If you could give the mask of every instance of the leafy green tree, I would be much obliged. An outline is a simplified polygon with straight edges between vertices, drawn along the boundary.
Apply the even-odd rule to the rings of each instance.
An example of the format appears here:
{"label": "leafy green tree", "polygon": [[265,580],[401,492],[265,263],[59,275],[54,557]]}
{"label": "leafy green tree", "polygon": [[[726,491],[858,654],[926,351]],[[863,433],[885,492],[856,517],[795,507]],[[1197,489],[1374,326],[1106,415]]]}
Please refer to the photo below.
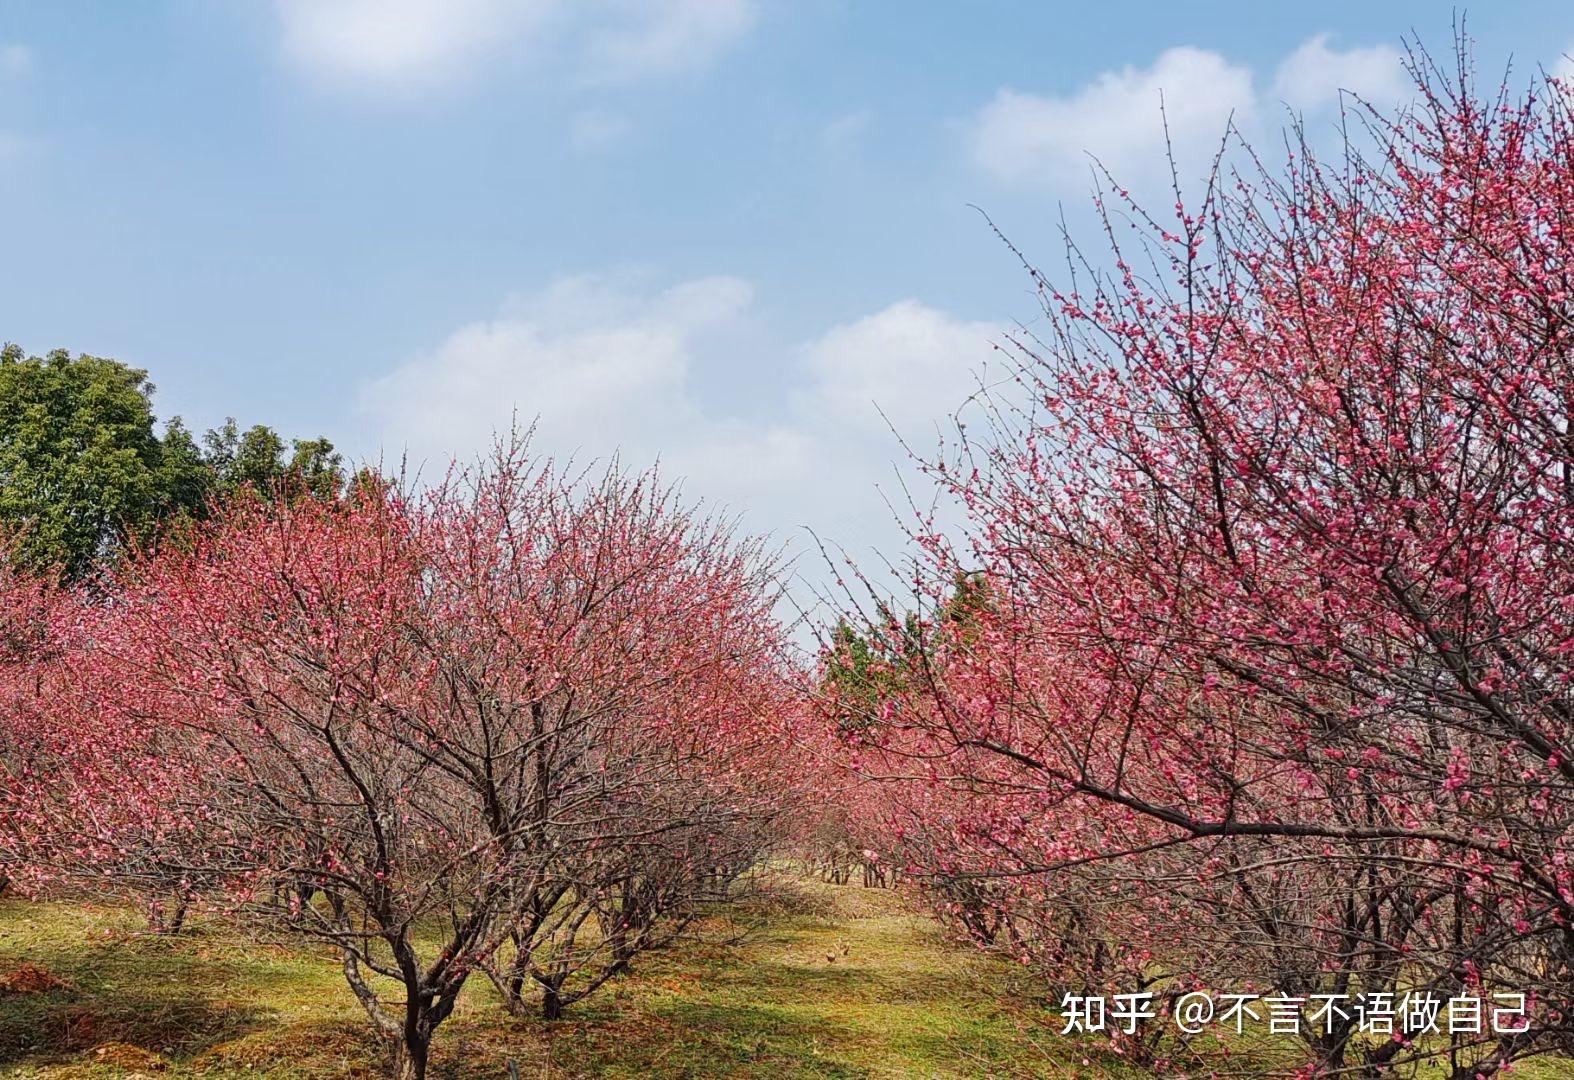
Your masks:
{"label": "leafy green tree", "polygon": [[[861,631],[844,617],[831,629],[824,654],[823,687],[837,702],[837,723],[845,733],[867,728],[884,708],[893,707],[916,673],[933,661],[933,651],[925,635],[930,632],[917,614],[909,611],[898,620],[893,612],[882,607],[879,620]],[[948,624],[967,638],[977,633],[980,620],[990,611],[993,601],[987,579],[979,572],[957,573],[951,593],[936,614],[936,621]]]}
{"label": "leafy green tree", "polygon": [[155,433],[148,373],[104,358],[54,351],[43,357],[26,357],[20,348],[9,344],[0,351],[0,524],[16,534],[16,556],[24,566],[60,568],[69,577],[79,577],[107,552],[131,539],[145,537],[166,506],[162,446]]}
{"label": "leafy green tree", "polygon": [[324,437],[287,443],[271,428],[260,424],[241,432],[233,418],[198,441],[177,416],[158,438],[148,373],[110,359],[55,350],[44,357],[28,357],[15,345],[0,350],[0,536],[13,536],[14,558],[23,568],[57,570],[70,580],[85,577],[98,562],[130,545],[150,542],[163,521],[188,521],[206,516],[210,503],[250,491],[263,498],[337,498],[345,483],[341,457]]}
{"label": "leafy green tree", "polygon": [[292,440],[292,453],[285,479],[285,490],[293,497],[332,498],[339,494],[346,484],[341,457],[327,438]]}
{"label": "leafy green tree", "polygon": [[242,432],[233,418],[205,434],[206,459],[217,492],[224,497],[232,497],[245,489],[268,498],[335,497],[344,485],[343,461],[329,440],[322,438],[292,441],[288,457],[284,439],[273,429],[264,425],[256,425]]}
{"label": "leafy green tree", "polygon": [[213,474],[214,483],[218,491],[227,496],[247,487],[260,491],[272,490],[284,473],[283,461],[284,441],[273,429],[264,425],[256,425],[242,432],[233,418],[229,418],[221,427],[208,431],[204,437],[205,458]]}
{"label": "leafy green tree", "polygon": [[178,416],[168,422],[162,442],[159,483],[164,499],[166,512],[197,516],[202,512],[214,489],[214,474],[196,440]]}

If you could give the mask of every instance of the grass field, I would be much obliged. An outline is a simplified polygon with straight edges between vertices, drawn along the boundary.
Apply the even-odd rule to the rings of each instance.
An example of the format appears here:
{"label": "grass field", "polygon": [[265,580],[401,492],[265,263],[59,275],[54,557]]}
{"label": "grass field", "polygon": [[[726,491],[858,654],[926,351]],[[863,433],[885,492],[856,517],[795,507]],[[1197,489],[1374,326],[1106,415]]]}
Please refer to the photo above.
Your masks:
{"label": "grass field", "polygon": [[[1115,1063],[1063,1041],[1008,967],[944,943],[931,921],[909,913],[894,894],[805,884],[809,909],[765,915],[739,944],[720,941],[736,927],[711,927],[708,941],[686,942],[640,960],[634,971],[554,1024],[506,1016],[488,985],[478,979],[437,1037],[432,1070],[435,1077],[506,1077],[511,1059],[522,1077],[1112,1077],[1126,1075]],[[382,1074],[382,1054],[331,956],[246,942],[220,925],[200,923],[179,939],[148,936],[134,912],[72,903],[0,902],[0,980],[9,975],[12,992],[0,992],[0,1077],[374,1077]]]}
{"label": "grass field", "polygon": [[[631,972],[554,1023],[509,1017],[486,982],[477,979],[435,1041],[431,1075],[437,1078],[505,1078],[512,1061],[521,1077],[1054,1077],[1069,1080],[1119,1080],[1141,1075],[1095,1043],[1062,1039],[1057,1010],[1046,1009],[1014,968],[945,942],[935,925],[888,892],[796,881],[795,903],[708,928],[699,938],[641,958]],[[255,943],[221,922],[198,922],[177,938],[149,936],[136,912],[82,903],[0,901],[0,1077],[58,1080],[118,1077],[257,1078],[376,1078],[385,1074],[386,1058],[329,954]],[[1284,1058],[1236,1044],[1225,1072],[1244,1077],[1283,1075],[1268,1062]],[[1574,1065],[1543,1059],[1516,1068],[1518,1080],[1574,1078]]]}

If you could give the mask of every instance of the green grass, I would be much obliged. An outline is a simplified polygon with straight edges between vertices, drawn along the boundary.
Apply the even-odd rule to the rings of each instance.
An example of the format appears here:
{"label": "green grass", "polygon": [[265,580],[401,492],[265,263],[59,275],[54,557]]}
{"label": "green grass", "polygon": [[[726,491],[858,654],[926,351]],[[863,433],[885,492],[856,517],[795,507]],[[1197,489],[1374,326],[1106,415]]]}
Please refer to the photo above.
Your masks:
{"label": "green grass", "polygon": [[[706,940],[686,942],[639,960],[634,970],[554,1023],[508,1017],[489,985],[477,979],[436,1039],[433,1077],[506,1077],[510,1058],[524,1077],[1119,1077],[1131,1074],[1099,1050],[1058,1039],[1054,1020],[1008,966],[945,943],[931,921],[907,912],[894,894],[802,884],[811,892],[813,914],[776,912],[761,917],[741,943],[720,943],[733,927],[711,926]],[[121,1076],[326,1078],[382,1076],[385,1056],[327,952],[258,945],[219,922],[204,922],[177,939],[143,935],[136,913],[89,903],[0,901],[0,978],[29,963],[63,983],[0,994],[0,1076],[61,1079]]]}
{"label": "green grass", "polygon": [[[945,942],[933,922],[910,911],[896,894],[798,881],[794,906],[769,908],[740,923],[712,923],[698,939],[640,958],[634,969],[555,1023],[507,1016],[490,985],[478,977],[435,1040],[433,1078],[507,1078],[510,1059],[523,1078],[612,1077],[1055,1077],[1070,1080],[1118,1080],[1146,1074],[1123,1065],[1098,1042],[1062,1039],[1058,1009],[1048,1008],[1017,968]],[[147,935],[136,912],[84,902],[0,900],[0,987],[20,981],[21,992],[0,990],[0,1077],[59,1080],[122,1077],[339,1079],[384,1076],[387,1057],[341,978],[338,961],[325,951],[257,944],[221,920],[200,921],[176,939]],[[1225,1074],[1240,1077],[1283,1076],[1287,1046],[1233,1039]],[[1574,1075],[1567,1060],[1538,1059],[1516,1067],[1519,1080],[1553,1080]]]}

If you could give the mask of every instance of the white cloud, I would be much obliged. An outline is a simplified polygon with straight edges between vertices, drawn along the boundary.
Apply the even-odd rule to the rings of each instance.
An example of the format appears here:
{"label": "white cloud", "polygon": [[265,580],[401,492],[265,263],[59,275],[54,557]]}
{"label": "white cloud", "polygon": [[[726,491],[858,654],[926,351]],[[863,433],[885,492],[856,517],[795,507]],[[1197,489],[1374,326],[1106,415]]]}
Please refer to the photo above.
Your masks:
{"label": "white cloud", "polygon": [[1412,85],[1404,66],[1403,56],[1397,49],[1387,46],[1359,47],[1341,51],[1329,47],[1330,35],[1320,34],[1306,41],[1279,64],[1273,84],[1273,95],[1298,110],[1309,110],[1338,103],[1340,91],[1347,91],[1374,105],[1388,106],[1408,96]]}
{"label": "white cloud", "polygon": [[804,407],[868,429],[888,430],[891,426],[903,437],[921,438],[937,424],[945,424],[973,390],[985,345],[999,336],[997,327],[984,322],[964,322],[913,300],[904,300],[849,324],[835,327],[802,351],[809,388]]}
{"label": "white cloud", "polygon": [[322,79],[379,92],[410,92],[452,84],[483,69],[488,61],[535,44],[540,56],[565,56],[579,82],[626,82],[705,66],[753,27],[755,0],[274,0],[284,54],[300,68]]}
{"label": "white cloud", "polygon": [[384,89],[416,88],[449,81],[464,73],[466,66],[513,37],[547,16],[554,0],[276,0],[285,54],[300,66],[322,77]]}
{"label": "white cloud", "polygon": [[1341,90],[1351,91],[1375,105],[1388,107],[1409,97],[1411,85],[1400,51],[1388,46],[1333,48],[1328,34],[1307,39],[1276,66],[1267,96],[1258,90],[1259,78],[1249,67],[1229,62],[1221,53],[1192,47],[1175,47],[1162,52],[1150,66],[1106,71],[1067,96],[1042,96],[1005,88],[975,114],[968,126],[970,156],[979,168],[1001,182],[1057,186],[1085,185],[1097,160],[1121,183],[1141,188],[1153,178],[1167,178],[1166,131],[1183,179],[1201,174],[1232,122],[1250,136],[1262,137],[1271,118],[1264,96],[1281,101],[1306,114],[1336,105]]}
{"label": "white cloud", "polygon": [[975,162],[994,177],[1007,182],[1072,182],[1089,176],[1090,155],[1117,176],[1151,172],[1164,164],[1165,129],[1178,154],[1218,144],[1231,117],[1244,118],[1256,107],[1251,70],[1230,63],[1218,53],[1185,46],[1164,51],[1150,67],[1105,72],[1075,93],[1062,97],[1041,97],[1004,88],[975,118],[972,129],[972,151]]}
{"label": "white cloud", "polygon": [[392,459],[405,451],[430,474],[456,455],[464,459],[487,449],[497,432],[538,419],[537,447],[558,456],[603,460],[617,453],[633,468],[660,459],[665,476],[683,480],[689,497],[717,501],[743,514],[746,528],[801,543],[804,525],[858,550],[900,548],[901,534],[875,486],[890,490],[905,453],[880,416],[882,410],[917,450],[934,446],[934,423],[943,423],[972,393],[999,331],[992,324],[962,321],[910,299],[827,331],[807,343],[759,349],[747,358],[762,371],[786,365],[789,391],[756,410],[720,405],[707,396],[707,373],[728,366],[737,375],[736,330],[754,321],[751,286],[733,277],[695,279],[654,293],[615,279],[581,278],[563,280],[540,294],[513,299],[495,318],[458,328],[433,349],[363,387],[359,406]]}
{"label": "white cloud", "polygon": [[755,12],[752,0],[623,0],[612,5],[607,18],[591,32],[587,46],[587,78],[596,82],[619,82],[701,68],[753,28]]}
{"label": "white cloud", "polygon": [[424,455],[441,459],[448,453],[474,453],[489,444],[494,432],[508,428],[516,411],[526,421],[539,414],[543,437],[565,451],[584,449],[602,455],[619,447],[601,440],[609,431],[643,451],[669,427],[691,424],[698,414],[688,396],[694,336],[740,314],[752,298],[748,285],[733,278],[712,278],[688,282],[648,298],[629,296],[592,279],[564,279],[539,296],[513,301],[498,318],[461,327],[430,353],[368,386],[362,403],[385,431]]}

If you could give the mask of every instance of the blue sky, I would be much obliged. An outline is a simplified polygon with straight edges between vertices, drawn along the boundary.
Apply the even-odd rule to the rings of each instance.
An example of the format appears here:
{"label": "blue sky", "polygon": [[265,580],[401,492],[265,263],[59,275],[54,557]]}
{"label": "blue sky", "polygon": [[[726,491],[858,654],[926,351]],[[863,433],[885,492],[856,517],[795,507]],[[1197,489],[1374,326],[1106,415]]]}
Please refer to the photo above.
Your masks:
{"label": "blue sky", "polygon": [[[1003,329],[1035,314],[1025,277],[968,204],[983,206],[1032,256],[1053,263],[1057,217],[1085,223],[1089,149],[1140,190],[1161,163],[1156,115],[1162,91],[1182,161],[1215,141],[1228,115],[1257,137],[1271,139],[1292,107],[1326,130],[1341,86],[1382,102],[1404,96],[1396,49],[1411,31],[1441,51],[1451,44],[1453,7],[1438,3],[859,3],[852,0],[192,0],[89,3],[0,1],[0,336],[37,353],[56,346],[118,357],[153,372],[159,410],[204,428],[230,415],[297,435],[327,434],[356,458],[408,453],[428,463],[474,452],[514,415],[540,418],[540,445],[555,452],[662,462],[692,493],[741,509],[748,527],[789,539],[806,524],[856,548],[897,538],[876,488],[904,454],[871,401],[920,448],[973,387]],[[1574,10],[1557,3],[1496,3],[1468,15],[1484,72],[1554,66],[1574,43]]]}

